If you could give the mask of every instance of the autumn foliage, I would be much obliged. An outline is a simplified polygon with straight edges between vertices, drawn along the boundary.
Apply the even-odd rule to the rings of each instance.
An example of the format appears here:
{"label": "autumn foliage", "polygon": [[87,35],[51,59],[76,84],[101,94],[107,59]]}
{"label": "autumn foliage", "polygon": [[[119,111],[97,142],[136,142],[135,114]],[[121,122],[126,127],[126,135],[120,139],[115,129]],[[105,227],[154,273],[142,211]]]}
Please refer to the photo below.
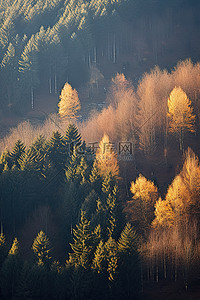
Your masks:
{"label": "autumn foliage", "polygon": [[105,177],[107,175],[105,174],[109,174],[113,177],[116,177],[116,179],[119,175],[119,167],[116,153],[114,149],[112,148],[112,144],[110,143],[108,135],[104,134],[103,138],[102,139],[99,144],[99,148],[97,149],[95,162],[94,163],[99,172],[101,176]]}
{"label": "autumn foliage", "polygon": [[76,120],[78,116],[77,115],[78,111],[81,109],[80,100],[79,100],[77,91],[71,87],[72,86],[68,83],[67,82],[64,86],[64,87],[61,92],[60,98],[60,102],[58,103],[59,113],[60,117],[64,120]]}

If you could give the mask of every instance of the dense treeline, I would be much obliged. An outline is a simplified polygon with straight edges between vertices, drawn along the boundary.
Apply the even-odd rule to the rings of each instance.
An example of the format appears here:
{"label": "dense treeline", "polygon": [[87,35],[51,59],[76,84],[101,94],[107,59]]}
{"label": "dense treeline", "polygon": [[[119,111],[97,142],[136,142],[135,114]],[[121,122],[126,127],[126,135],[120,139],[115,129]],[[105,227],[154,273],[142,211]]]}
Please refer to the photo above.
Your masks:
{"label": "dense treeline", "polygon": [[[124,70],[130,73],[130,61],[129,56],[135,57],[137,63],[142,65],[148,60],[153,61],[153,65],[159,62],[159,57],[166,56],[167,44],[174,49],[184,50],[182,57],[191,56],[191,47],[198,49],[195,37],[191,42],[192,46],[184,44],[185,34],[184,26],[189,23],[184,22],[186,15],[191,25],[187,30],[188,35],[194,36],[198,30],[198,3],[194,2],[188,5],[187,1],[181,0],[167,2],[159,1],[123,1],[119,0],[113,1],[96,0],[86,1],[82,0],[78,1],[59,0],[45,1],[17,0],[19,1],[0,1],[0,59],[1,73],[0,77],[1,91],[0,95],[1,109],[5,111],[11,110],[20,111],[33,107],[35,96],[39,90],[43,89],[47,93],[58,93],[67,79],[71,83],[76,86],[89,80],[90,67],[97,64],[101,69],[103,62],[116,64],[119,59],[120,63],[117,67],[118,71]],[[196,52],[192,50],[194,59],[196,59]],[[181,11],[178,15],[176,10]],[[161,21],[159,15],[163,16]],[[134,64],[135,69],[139,67]]]}
{"label": "dense treeline", "polygon": [[[109,142],[107,136],[104,137],[95,157],[82,141],[75,125],[69,125],[64,137],[58,132],[54,132],[51,138],[47,141],[41,135],[27,150],[21,141],[17,141],[13,150],[3,152],[1,158],[1,224],[5,234],[15,236],[18,229],[22,228],[32,213],[39,207],[48,206],[53,210],[62,233],[62,239],[66,244],[70,242],[71,250],[64,266],[53,257],[53,246],[43,231],[39,232],[32,245],[32,249],[36,259],[29,254],[28,259],[24,257],[16,237],[11,248],[9,251],[3,232],[0,237],[1,268],[0,272],[1,280],[0,290],[2,299],[26,299],[30,297],[34,299],[103,299],[128,299],[132,297],[138,298],[140,293],[140,262],[138,250],[139,245],[136,233],[128,222],[126,226],[122,211],[122,203],[119,196],[118,180],[119,172],[116,154],[109,151],[104,157],[104,141]],[[131,277],[127,276],[127,270]]]}

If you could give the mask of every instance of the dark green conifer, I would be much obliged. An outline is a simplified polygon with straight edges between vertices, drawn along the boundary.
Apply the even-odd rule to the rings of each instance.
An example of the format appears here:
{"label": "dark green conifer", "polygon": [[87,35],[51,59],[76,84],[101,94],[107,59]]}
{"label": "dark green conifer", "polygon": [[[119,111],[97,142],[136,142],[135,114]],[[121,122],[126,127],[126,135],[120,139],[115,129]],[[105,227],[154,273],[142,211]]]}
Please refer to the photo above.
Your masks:
{"label": "dark green conifer", "polygon": [[57,170],[62,170],[67,162],[67,157],[65,151],[64,139],[61,134],[57,131],[55,132],[53,132],[53,134],[47,144],[47,155],[52,163]]}
{"label": "dark green conifer", "polygon": [[79,225],[76,225],[77,228],[73,230],[74,238],[74,243],[70,245],[73,251],[72,253],[69,253],[69,263],[73,264],[75,266],[80,266],[86,269],[88,269],[91,265],[93,255],[94,239],[94,235],[91,229],[90,221],[88,221],[85,217],[85,212],[81,211],[81,219]]}
{"label": "dark green conifer", "polygon": [[120,237],[118,241],[119,265],[119,280],[118,284],[119,292],[120,296],[124,299],[139,299],[139,294],[141,286],[141,277],[140,273],[141,271],[139,255],[137,250],[138,246],[138,238],[135,231],[128,222],[122,232]]}
{"label": "dark green conifer", "polygon": [[66,178],[68,182],[74,182],[78,181],[79,177],[79,174],[77,173],[77,169],[79,165],[80,161],[80,157],[74,153],[70,158],[69,163],[68,161],[66,172],[65,171]]}
{"label": "dark green conifer", "polygon": [[106,255],[107,259],[107,266],[108,278],[110,282],[112,282],[116,281],[118,274],[118,253],[117,244],[115,240],[111,237],[109,237],[109,238],[105,244]]}
{"label": "dark green conifer", "polygon": [[51,262],[52,257],[51,256],[52,248],[51,248],[49,240],[46,235],[43,231],[40,231],[35,239],[33,243],[32,248],[37,257],[38,261],[37,264],[43,266],[49,266]]}
{"label": "dark green conifer", "polygon": [[138,245],[138,238],[136,232],[132,227],[130,223],[127,223],[123,231],[122,232],[118,241],[118,247],[119,253],[125,255],[129,255],[127,256],[133,255],[136,253]]}
{"label": "dark green conifer", "polygon": [[99,273],[103,273],[106,272],[106,254],[105,246],[102,240],[101,240],[98,245],[94,255],[94,258],[92,264],[92,269],[93,269]]}
{"label": "dark green conifer", "polygon": [[76,126],[73,124],[69,124],[68,128],[67,129],[66,133],[64,137],[64,141],[66,146],[66,151],[67,151],[69,156],[72,156],[73,154],[78,152],[81,151],[80,147],[82,142],[81,141],[81,137]]}
{"label": "dark green conifer", "polygon": [[19,170],[20,166],[20,162],[19,164],[20,159],[25,152],[25,148],[26,148],[23,143],[19,140],[15,143],[15,145],[11,153],[10,152],[10,157],[12,165],[12,166],[15,165]]}

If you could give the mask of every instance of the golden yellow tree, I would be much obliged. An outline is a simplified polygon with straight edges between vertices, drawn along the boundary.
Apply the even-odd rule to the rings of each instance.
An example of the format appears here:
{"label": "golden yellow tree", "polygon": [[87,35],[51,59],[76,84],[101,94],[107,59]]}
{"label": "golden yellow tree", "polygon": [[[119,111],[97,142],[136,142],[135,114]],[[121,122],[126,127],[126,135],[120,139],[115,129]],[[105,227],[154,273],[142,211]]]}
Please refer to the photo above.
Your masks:
{"label": "golden yellow tree", "polygon": [[191,106],[191,102],[188,98],[186,94],[181,88],[182,87],[175,87],[171,92],[169,97],[168,100],[168,107],[169,127],[169,131],[172,133],[178,134],[179,138],[180,148],[181,151],[183,151],[183,142],[184,132],[187,131],[191,132],[195,132],[194,124],[195,120],[195,116],[193,113],[193,109]]}
{"label": "golden yellow tree", "polygon": [[193,151],[189,148],[186,153],[186,157],[184,163],[183,168],[180,173],[175,177],[173,181],[169,187],[164,201],[159,200],[156,204],[155,209],[156,207],[155,214],[156,217],[152,224],[157,227],[170,227],[176,224],[183,224],[189,219],[195,220],[193,219],[199,216],[200,208],[200,170],[199,161]]}
{"label": "golden yellow tree", "polygon": [[130,191],[131,191],[133,195],[132,200],[128,202],[126,207],[125,210],[126,213],[128,218],[133,222],[139,226],[140,230],[146,233],[150,227],[153,219],[154,217],[154,208],[155,204],[158,199],[158,192],[157,188],[152,181],[148,180],[142,175],[140,174],[136,181],[131,183],[131,186]]}
{"label": "golden yellow tree", "polygon": [[181,177],[185,187],[185,189],[189,195],[187,198],[187,202],[186,202],[188,213],[192,215],[194,214],[194,216],[199,214],[200,210],[200,166],[198,157],[197,157],[190,147],[189,147],[186,153],[183,168],[180,174]]}
{"label": "golden yellow tree", "polygon": [[60,98],[60,102],[58,103],[59,113],[60,117],[64,120],[76,120],[78,117],[77,113],[81,108],[81,106],[77,91],[71,87],[72,86],[68,83],[67,82],[64,86],[64,87],[61,92]]}
{"label": "golden yellow tree", "polygon": [[173,226],[174,222],[175,215],[173,210],[169,201],[165,200],[162,200],[160,197],[159,199],[155,205],[155,218],[153,222],[152,223],[153,227],[157,227],[155,228],[162,227],[167,228]]}
{"label": "golden yellow tree", "polygon": [[108,174],[116,178],[119,176],[119,167],[117,157],[117,155],[114,149],[113,150],[113,146],[109,139],[108,135],[104,134],[103,138],[102,139],[99,144],[99,148],[97,149],[96,156],[94,164],[95,166],[98,170],[101,176],[104,177]]}

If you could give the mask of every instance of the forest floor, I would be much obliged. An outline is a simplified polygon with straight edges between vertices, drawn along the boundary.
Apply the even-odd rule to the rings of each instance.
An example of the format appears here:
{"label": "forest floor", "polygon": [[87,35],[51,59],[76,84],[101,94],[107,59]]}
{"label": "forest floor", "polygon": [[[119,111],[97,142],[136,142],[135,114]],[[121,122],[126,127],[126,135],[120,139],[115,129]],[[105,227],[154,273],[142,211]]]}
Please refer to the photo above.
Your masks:
{"label": "forest floor", "polygon": [[162,300],[160,299],[167,300],[199,300],[200,298],[200,287],[199,285],[195,285],[188,289],[188,291],[185,290],[183,285],[180,285],[174,282],[172,282],[160,281],[159,283],[153,282],[146,282],[144,285],[143,300]]}

